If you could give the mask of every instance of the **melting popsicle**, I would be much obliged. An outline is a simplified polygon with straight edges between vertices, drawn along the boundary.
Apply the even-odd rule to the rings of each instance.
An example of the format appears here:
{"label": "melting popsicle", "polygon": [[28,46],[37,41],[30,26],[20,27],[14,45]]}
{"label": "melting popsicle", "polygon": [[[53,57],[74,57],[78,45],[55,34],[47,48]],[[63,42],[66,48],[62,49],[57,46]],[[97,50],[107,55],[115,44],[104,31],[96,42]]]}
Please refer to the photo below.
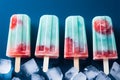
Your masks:
{"label": "melting popsicle", "polygon": [[83,17],[79,16],[70,16],[66,18],[65,29],[65,38],[64,53],[64,58],[69,59],[74,58],[74,67],[76,67],[79,71],[79,59],[84,59],[88,57],[88,50],[87,45],[86,34],[84,21]]}
{"label": "melting popsicle", "polygon": [[20,62],[21,58],[25,58],[30,57],[30,20],[29,16],[28,16],[25,14],[15,14],[11,16],[10,23],[9,31],[8,40],[7,47],[6,56],[14,58],[16,58],[15,65],[15,72],[19,72],[20,70]]}
{"label": "melting popsicle", "polygon": [[38,32],[37,41],[36,45],[35,56],[39,58],[44,58],[43,67],[43,71],[46,72],[48,70],[49,58],[58,58],[59,56],[59,25],[57,16],[53,15],[43,15],[40,19],[39,29]]}
{"label": "melting popsicle", "polygon": [[93,59],[95,60],[99,60],[103,59],[104,68],[104,72],[107,74],[109,74],[109,66],[108,59],[117,59],[118,56],[117,55],[116,45],[113,31],[111,18],[108,16],[98,16],[94,18],[93,19],[93,23],[92,21],[93,28],[92,26],[93,30]]}

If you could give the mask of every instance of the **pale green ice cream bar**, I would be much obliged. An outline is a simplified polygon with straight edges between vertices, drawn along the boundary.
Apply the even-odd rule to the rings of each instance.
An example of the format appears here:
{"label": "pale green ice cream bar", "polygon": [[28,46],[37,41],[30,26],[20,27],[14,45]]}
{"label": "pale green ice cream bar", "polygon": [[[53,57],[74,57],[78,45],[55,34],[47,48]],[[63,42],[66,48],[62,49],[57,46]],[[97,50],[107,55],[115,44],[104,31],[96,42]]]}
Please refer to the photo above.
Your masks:
{"label": "pale green ice cream bar", "polygon": [[11,16],[9,30],[8,40],[7,47],[6,55],[9,57],[24,57],[22,58],[26,57],[30,57],[30,24],[31,22],[29,16],[28,16],[25,14],[15,14]]}
{"label": "pale green ice cream bar", "polygon": [[35,56],[40,58],[44,58],[42,57],[47,56],[51,58],[58,58],[59,56],[59,22],[57,16],[53,15],[43,15],[40,19],[38,34],[37,39],[36,45]]}
{"label": "pale green ice cream bar", "polygon": [[113,29],[112,22],[111,18],[108,16],[98,16],[94,18],[92,23],[93,27],[92,26],[93,30],[93,59],[117,59],[118,55],[117,57],[117,53],[115,39]]}
{"label": "pale green ice cream bar", "polygon": [[72,58],[76,57],[81,58],[87,58],[88,56],[88,50],[87,45],[86,34],[85,25],[83,17],[79,16],[70,16],[66,18],[65,29],[65,38],[64,53],[64,57],[67,58]]}

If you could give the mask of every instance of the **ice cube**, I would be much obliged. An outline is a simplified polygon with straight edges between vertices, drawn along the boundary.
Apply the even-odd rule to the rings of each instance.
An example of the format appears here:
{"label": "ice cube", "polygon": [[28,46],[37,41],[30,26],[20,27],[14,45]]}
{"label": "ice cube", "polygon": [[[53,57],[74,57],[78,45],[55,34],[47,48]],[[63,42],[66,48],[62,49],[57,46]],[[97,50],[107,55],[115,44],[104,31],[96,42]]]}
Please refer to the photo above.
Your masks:
{"label": "ice cube", "polygon": [[40,74],[32,74],[31,76],[31,80],[45,80],[45,78],[44,77],[39,75]]}
{"label": "ice cube", "polygon": [[86,75],[88,79],[88,80],[92,80],[99,74],[99,70],[95,67],[91,65],[87,67],[84,69],[85,76]]}
{"label": "ice cube", "polygon": [[97,76],[95,80],[111,80],[106,74],[101,71],[100,72]]}
{"label": "ice cube", "polygon": [[56,67],[49,69],[46,73],[49,79],[50,80],[62,80],[63,76],[63,75],[60,68],[59,67]]}
{"label": "ice cube", "polygon": [[10,80],[12,76],[12,74],[13,68],[10,60],[6,59],[0,59],[0,80]]}
{"label": "ice cube", "polygon": [[21,80],[21,79],[17,77],[13,77],[12,80]]}
{"label": "ice cube", "polygon": [[26,74],[26,76],[28,76],[39,71],[39,68],[35,60],[33,59],[32,59],[28,61],[21,66],[21,68],[22,72]]}
{"label": "ice cube", "polygon": [[6,73],[10,72],[11,68],[11,60],[4,59],[0,59],[0,74],[8,74]]}
{"label": "ice cube", "polygon": [[120,65],[116,62],[114,62],[110,71],[110,73],[116,80],[120,80]]}
{"label": "ice cube", "polygon": [[65,74],[65,78],[68,80],[72,80],[74,76],[78,74],[79,70],[74,67],[70,68]]}
{"label": "ice cube", "polygon": [[75,80],[86,80],[87,79],[85,74],[84,74],[81,72],[80,72],[72,79]]}

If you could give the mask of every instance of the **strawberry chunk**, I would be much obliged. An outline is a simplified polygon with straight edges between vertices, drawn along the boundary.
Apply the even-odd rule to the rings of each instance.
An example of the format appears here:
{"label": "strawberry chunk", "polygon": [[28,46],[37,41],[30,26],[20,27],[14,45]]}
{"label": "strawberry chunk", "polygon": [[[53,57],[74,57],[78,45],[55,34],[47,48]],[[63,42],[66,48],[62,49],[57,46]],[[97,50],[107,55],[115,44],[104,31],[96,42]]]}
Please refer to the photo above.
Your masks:
{"label": "strawberry chunk", "polygon": [[13,16],[11,21],[11,25],[10,28],[13,29],[16,27],[17,23],[17,17],[15,16]]}
{"label": "strawberry chunk", "polygon": [[112,32],[112,27],[108,22],[107,20],[103,20],[99,19],[101,20],[96,20],[94,23],[94,27],[96,32],[106,35],[108,35],[112,33],[113,31]]}

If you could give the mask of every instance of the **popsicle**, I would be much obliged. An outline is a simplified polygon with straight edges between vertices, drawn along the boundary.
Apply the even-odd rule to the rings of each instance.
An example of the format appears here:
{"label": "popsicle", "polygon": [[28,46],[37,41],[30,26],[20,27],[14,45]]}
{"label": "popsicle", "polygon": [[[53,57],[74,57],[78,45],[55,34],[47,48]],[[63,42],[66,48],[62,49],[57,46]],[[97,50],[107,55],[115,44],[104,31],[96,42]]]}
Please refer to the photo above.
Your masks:
{"label": "popsicle", "polygon": [[40,21],[38,33],[36,45],[35,56],[39,58],[44,58],[43,67],[43,71],[46,72],[48,70],[49,58],[58,58],[59,56],[59,24],[57,16],[53,15],[43,15],[40,19]]}
{"label": "popsicle", "polygon": [[6,56],[13,58],[14,58],[16,59],[15,64],[15,72],[19,72],[20,70],[20,62],[21,58],[25,58],[30,57],[30,20],[29,16],[28,16],[25,14],[15,14],[11,16],[9,30],[8,40],[7,47]]}
{"label": "popsicle", "polygon": [[86,33],[85,27],[84,20],[82,16],[70,16],[66,18],[65,27],[65,37],[64,52],[64,58],[69,59],[73,59],[74,57],[74,67],[76,67],[79,71],[79,59],[84,59],[88,57],[88,50],[87,46]]}
{"label": "popsicle", "polygon": [[109,74],[109,65],[108,60],[111,59],[116,59],[118,58],[116,46],[114,34],[112,25],[112,21],[110,17],[108,16],[95,16],[97,17],[93,18],[93,23],[92,21],[93,28],[92,26],[93,30],[93,59],[96,60],[103,60],[104,68],[104,72],[107,74]]}

